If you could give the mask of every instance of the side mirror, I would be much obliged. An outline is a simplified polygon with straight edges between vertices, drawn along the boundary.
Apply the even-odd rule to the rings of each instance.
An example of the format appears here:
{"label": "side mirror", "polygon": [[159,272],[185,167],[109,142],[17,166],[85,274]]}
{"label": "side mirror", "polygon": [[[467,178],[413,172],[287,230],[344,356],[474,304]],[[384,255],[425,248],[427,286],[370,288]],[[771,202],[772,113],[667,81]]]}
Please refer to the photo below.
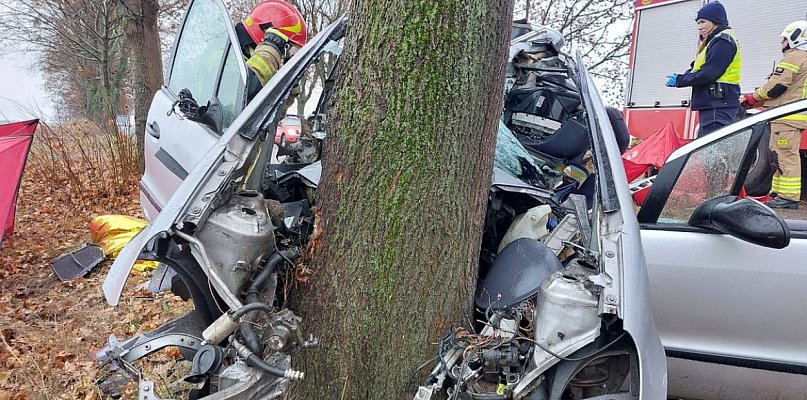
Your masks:
{"label": "side mirror", "polygon": [[720,196],[704,203],[696,209],[689,221],[690,226],[712,229],[760,246],[779,249],[787,247],[790,241],[790,231],[785,221],[772,209],[756,200],[746,199],[737,200],[735,196]]}

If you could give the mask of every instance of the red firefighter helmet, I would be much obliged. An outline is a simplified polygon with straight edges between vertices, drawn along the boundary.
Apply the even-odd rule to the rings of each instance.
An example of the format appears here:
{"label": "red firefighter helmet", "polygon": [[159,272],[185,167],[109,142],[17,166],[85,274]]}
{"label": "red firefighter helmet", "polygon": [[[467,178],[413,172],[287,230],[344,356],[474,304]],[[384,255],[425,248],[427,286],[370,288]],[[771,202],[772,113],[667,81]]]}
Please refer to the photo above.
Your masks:
{"label": "red firefighter helmet", "polygon": [[307,39],[307,31],[305,22],[301,14],[293,5],[281,0],[266,0],[253,7],[246,19],[242,21],[244,28],[255,43],[260,43],[263,39],[265,30],[272,27],[278,30],[288,36],[289,41],[300,46],[304,45]]}

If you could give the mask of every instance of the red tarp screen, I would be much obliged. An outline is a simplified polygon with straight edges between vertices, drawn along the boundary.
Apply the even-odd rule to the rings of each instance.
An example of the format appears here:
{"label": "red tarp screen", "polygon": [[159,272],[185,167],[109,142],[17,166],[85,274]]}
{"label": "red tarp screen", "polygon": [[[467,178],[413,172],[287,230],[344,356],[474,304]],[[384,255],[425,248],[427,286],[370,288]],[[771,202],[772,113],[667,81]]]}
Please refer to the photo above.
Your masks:
{"label": "red tarp screen", "polygon": [[13,234],[17,195],[23,171],[32,140],[39,121],[32,120],[8,124],[0,125],[0,172],[0,209],[0,246],[5,235]]}
{"label": "red tarp screen", "polygon": [[642,175],[650,165],[660,168],[664,164],[671,153],[688,142],[687,140],[679,138],[671,122],[670,122],[655,132],[640,143],[627,151],[622,155],[628,181],[630,182]]}

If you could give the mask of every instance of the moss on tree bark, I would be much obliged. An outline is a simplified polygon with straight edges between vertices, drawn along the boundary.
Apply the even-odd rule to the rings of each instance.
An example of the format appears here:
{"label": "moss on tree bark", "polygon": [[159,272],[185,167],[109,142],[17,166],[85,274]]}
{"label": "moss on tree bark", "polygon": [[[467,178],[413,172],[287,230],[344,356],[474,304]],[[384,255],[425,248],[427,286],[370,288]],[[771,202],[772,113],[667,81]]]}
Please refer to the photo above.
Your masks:
{"label": "moss on tree bark", "polygon": [[323,161],[323,174],[319,191],[320,217],[318,222],[319,238],[311,243],[313,274],[305,288],[298,288],[296,302],[304,318],[306,330],[321,339],[322,348],[306,351],[296,366],[306,372],[306,380],[294,387],[292,399],[404,399],[410,374],[420,364],[436,354],[435,342],[452,325],[466,325],[470,318],[484,215],[490,182],[496,127],[500,112],[512,1],[479,0],[357,0],[352,3],[348,34],[339,74]]}

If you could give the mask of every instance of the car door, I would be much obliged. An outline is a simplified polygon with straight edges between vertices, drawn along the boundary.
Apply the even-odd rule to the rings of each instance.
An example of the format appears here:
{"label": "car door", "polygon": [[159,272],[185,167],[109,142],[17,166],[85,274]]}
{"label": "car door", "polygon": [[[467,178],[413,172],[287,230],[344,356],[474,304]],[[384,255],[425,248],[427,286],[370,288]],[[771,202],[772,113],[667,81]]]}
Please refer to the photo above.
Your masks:
{"label": "car door", "polygon": [[222,0],[193,0],[188,6],[183,22],[176,39],[165,77],[165,84],[154,96],[148,113],[144,148],[145,172],[140,183],[140,197],[145,216],[150,220],[154,218],[205,152],[217,141],[221,133],[207,125],[191,120],[180,111],[177,103],[180,91],[187,88],[200,106],[206,105],[208,101],[218,102],[221,107],[221,122],[220,131],[224,131],[245,106],[246,69],[234,29]]}
{"label": "car door", "polygon": [[[688,144],[672,154],[658,175],[644,205],[638,215],[650,282],[651,305],[657,328],[668,357],[718,365],[807,374],[807,349],[804,345],[807,328],[807,269],[803,261],[807,256],[807,224],[785,215],[790,234],[790,244],[782,249],[765,248],[713,230],[694,227],[688,222],[696,208],[708,200],[727,195],[738,196],[749,167],[754,161],[754,151],[766,124],[780,117],[807,109],[807,101],[802,101],[763,112]],[[676,376],[671,359],[670,390],[674,390],[676,380],[693,378]]]}

